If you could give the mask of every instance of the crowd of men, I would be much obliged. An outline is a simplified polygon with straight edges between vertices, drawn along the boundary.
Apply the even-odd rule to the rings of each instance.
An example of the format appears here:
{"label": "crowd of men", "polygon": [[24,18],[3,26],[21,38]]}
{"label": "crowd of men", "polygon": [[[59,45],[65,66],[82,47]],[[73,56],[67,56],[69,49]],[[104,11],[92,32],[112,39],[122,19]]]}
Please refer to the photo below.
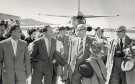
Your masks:
{"label": "crowd of men", "polygon": [[[128,71],[121,70],[122,63],[128,57],[131,61],[135,62],[134,56],[135,56],[134,46],[135,44],[134,40],[129,38],[126,33],[126,26],[121,26],[117,29],[116,34],[117,32],[117,38],[110,41],[104,36],[104,30],[99,27],[93,30],[92,27],[89,27],[84,24],[80,24],[75,28],[63,27],[59,27],[55,33],[50,26],[46,26],[41,29],[29,29],[28,31],[29,37],[26,38],[21,29],[19,24],[10,25],[10,26],[2,22],[0,24],[0,84],[60,84],[60,82],[63,84],[134,84],[135,76],[131,76],[131,74],[135,74],[134,69],[130,70],[130,75],[128,75]],[[96,31],[94,35],[87,35],[86,32],[92,30]]]}

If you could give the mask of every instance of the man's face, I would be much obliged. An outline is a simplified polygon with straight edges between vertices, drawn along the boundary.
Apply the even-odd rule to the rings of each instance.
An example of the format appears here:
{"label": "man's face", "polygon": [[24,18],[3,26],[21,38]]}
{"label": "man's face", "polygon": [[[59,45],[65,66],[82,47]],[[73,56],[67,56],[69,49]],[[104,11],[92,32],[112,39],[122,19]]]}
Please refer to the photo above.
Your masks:
{"label": "man's face", "polygon": [[74,17],[72,18],[71,19],[71,23],[74,27],[78,25],[78,22],[76,18]]}
{"label": "man's face", "polygon": [[76,35],[82,38],[86,35],[86,29],[84,28],[82,29],[77,29],[76,31]]}
{"label": "man's face", "polygon": [[100,29],[98,31],[97,29],[97,33],[96,31],[98,37],[102,37],[104,32]]}
{"label": "man's face", "polygon": [[11,36],[16,39],[20,39],[22,33],[20,28],[16,28],[13,32],[12,30]]}
{"label": "man's face", "polygon": [[53,30],[49,27],[47,30],[47,31],[46,35],[51,36],[53,36]]}
{"label": "man's face", "polygon": [[121,38],[125,37],[125,35],[126,35],[124,31],[118,31],[117,34],[118,38],[123,39]]}
{"label": "man's face", "polygon": [[67,33],[68,35],[72,35],[73,34],[73,30],[68,30]]}
{"label": "man's face", "polygon": [[0,26],[0,36],[2,36],[3,35],[5,30],[5,26],[3,25],[4,26]]}
{"label": "man's face", "polygon": [[65,30],[61,30],[60,33],[62,36],[65,34]]}
{"label": "man's face", "polygon": [[36,31],[31,34],[31,38],[34,39],[36,38],[37,32]]}

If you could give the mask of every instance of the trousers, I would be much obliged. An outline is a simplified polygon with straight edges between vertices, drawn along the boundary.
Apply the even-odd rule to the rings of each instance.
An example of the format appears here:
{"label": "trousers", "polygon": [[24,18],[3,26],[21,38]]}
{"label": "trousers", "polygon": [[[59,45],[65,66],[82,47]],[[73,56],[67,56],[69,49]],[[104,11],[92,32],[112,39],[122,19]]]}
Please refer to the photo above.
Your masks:
{"label": "trousers", "polygon": [[114,62],[112,72],[110,79],[109,84],[127,84],[126,81],[126,73],[121,70],[121,64],[123,60],[123,58],[121,57],[114,57]]}

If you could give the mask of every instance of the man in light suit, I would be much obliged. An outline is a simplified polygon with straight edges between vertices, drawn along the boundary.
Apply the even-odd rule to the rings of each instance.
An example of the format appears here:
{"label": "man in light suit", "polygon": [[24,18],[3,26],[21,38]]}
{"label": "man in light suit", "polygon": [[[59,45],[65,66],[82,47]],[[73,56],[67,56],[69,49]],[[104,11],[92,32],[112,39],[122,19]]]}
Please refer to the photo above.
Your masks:
{"label": "man in light suit", "polygon": [[[74,59],[76,59],[72,62],[76,61],[77,62],[71,64],[75,64],[74,71],[72,75],[72,79],[71,84],[104,84],[105,82],[106,73],[106,69],[104,64],[101,58],[100,60],[100,57],[98,57],[97,53],[99,53],[101,49],[95,44],[96,42],[99,46],[100,45],[96,40],[95,38],[90,37],[86,36],[86,31],[87,27],[84,25],[78,25],[77,29],[76,30],[76,34],[78,37],[78,44],[77,49],[76,58],[74,55]],[[87,82],[83,82],[87,80],[88,80],[90,81]],[[81,53],[81,48],[84,51],[82,52]],[[96,46],[94,47],[92,47],[92,46],[93,43],[93,46]],[[95,52],[92,52],[93,51]]]}
{"label": "man in light suit", "polygon": [[[73,56],[72,57],[71,61],[70,65],[71,63],[71,68],[73,72],[71,82],[71,84],[81,84],[81,80],[82,76],[79,72],[78,69],[80,63],[86,59],[90,57],[89,56],[90,53],[88,49],[89,46],[87,46],[87,40],[88,38],[86,36],[86,31],[87,29],[85,25],[84,24],[80,24],[80,26],[79,24],[76,30],[76,35],[78,36],[74,38],[78,39],[76,41],[76,46],[74,48],[75,52],[73,53],[77,53]],[[81,55],[79,55],[79,48],[81,47],[80,43],[81,44],[82,41],[83,50],[82,48],[83,52],[83,54]]]}
{"label": "man in light suit", "polygon": [[64,64],[63,59],[60,58],[60,52],[57,52],[56,49],[56,40],[52,37],[54,36],[53,33],[52,29],[49,26],[45,29],[43,29],[44,36],[41,38],[35,41],[34,40],[33,46],[33,50],[31,54],[32,60],[32,66],[33,70],[32,79],[32,84],[42,84],[42,80],[44,77],[44,84],[54,84],[55,80],[55,77],[53,73],[54,73],[54,63],[59,62],[57,63],[63,64],[63,62]]}
{"label": "man in light suit", "polygon": [[9,33],[11,36],[11,37],[7,39],[0,42],[0,70],[2,70],[3,74],[2,73],[3,84],[26,84],[26,80],[30,73],[31,73],[30,62],[30,58],[27,52],[27,43],[21,40],[20,39],[21,33],[22,35],[21,30],[19,25],[13,25],[15,26],[11,26],[10,30],[9,28]]}

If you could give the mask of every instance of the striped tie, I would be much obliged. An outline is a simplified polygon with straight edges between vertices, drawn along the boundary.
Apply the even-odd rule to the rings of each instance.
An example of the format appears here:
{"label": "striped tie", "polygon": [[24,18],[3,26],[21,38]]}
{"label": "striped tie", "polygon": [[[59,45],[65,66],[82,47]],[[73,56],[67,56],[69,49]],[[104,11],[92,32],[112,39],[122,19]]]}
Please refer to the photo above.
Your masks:
{"label": "striped tie", "polygon": [[78,57],[81,57],[83,54],[83,40],[81,40],[79,50]]}
{"label": "striped tie", "polygon": [[123,49],[123,43],[121,38],[120,40],[120,44],[121,52]]}

